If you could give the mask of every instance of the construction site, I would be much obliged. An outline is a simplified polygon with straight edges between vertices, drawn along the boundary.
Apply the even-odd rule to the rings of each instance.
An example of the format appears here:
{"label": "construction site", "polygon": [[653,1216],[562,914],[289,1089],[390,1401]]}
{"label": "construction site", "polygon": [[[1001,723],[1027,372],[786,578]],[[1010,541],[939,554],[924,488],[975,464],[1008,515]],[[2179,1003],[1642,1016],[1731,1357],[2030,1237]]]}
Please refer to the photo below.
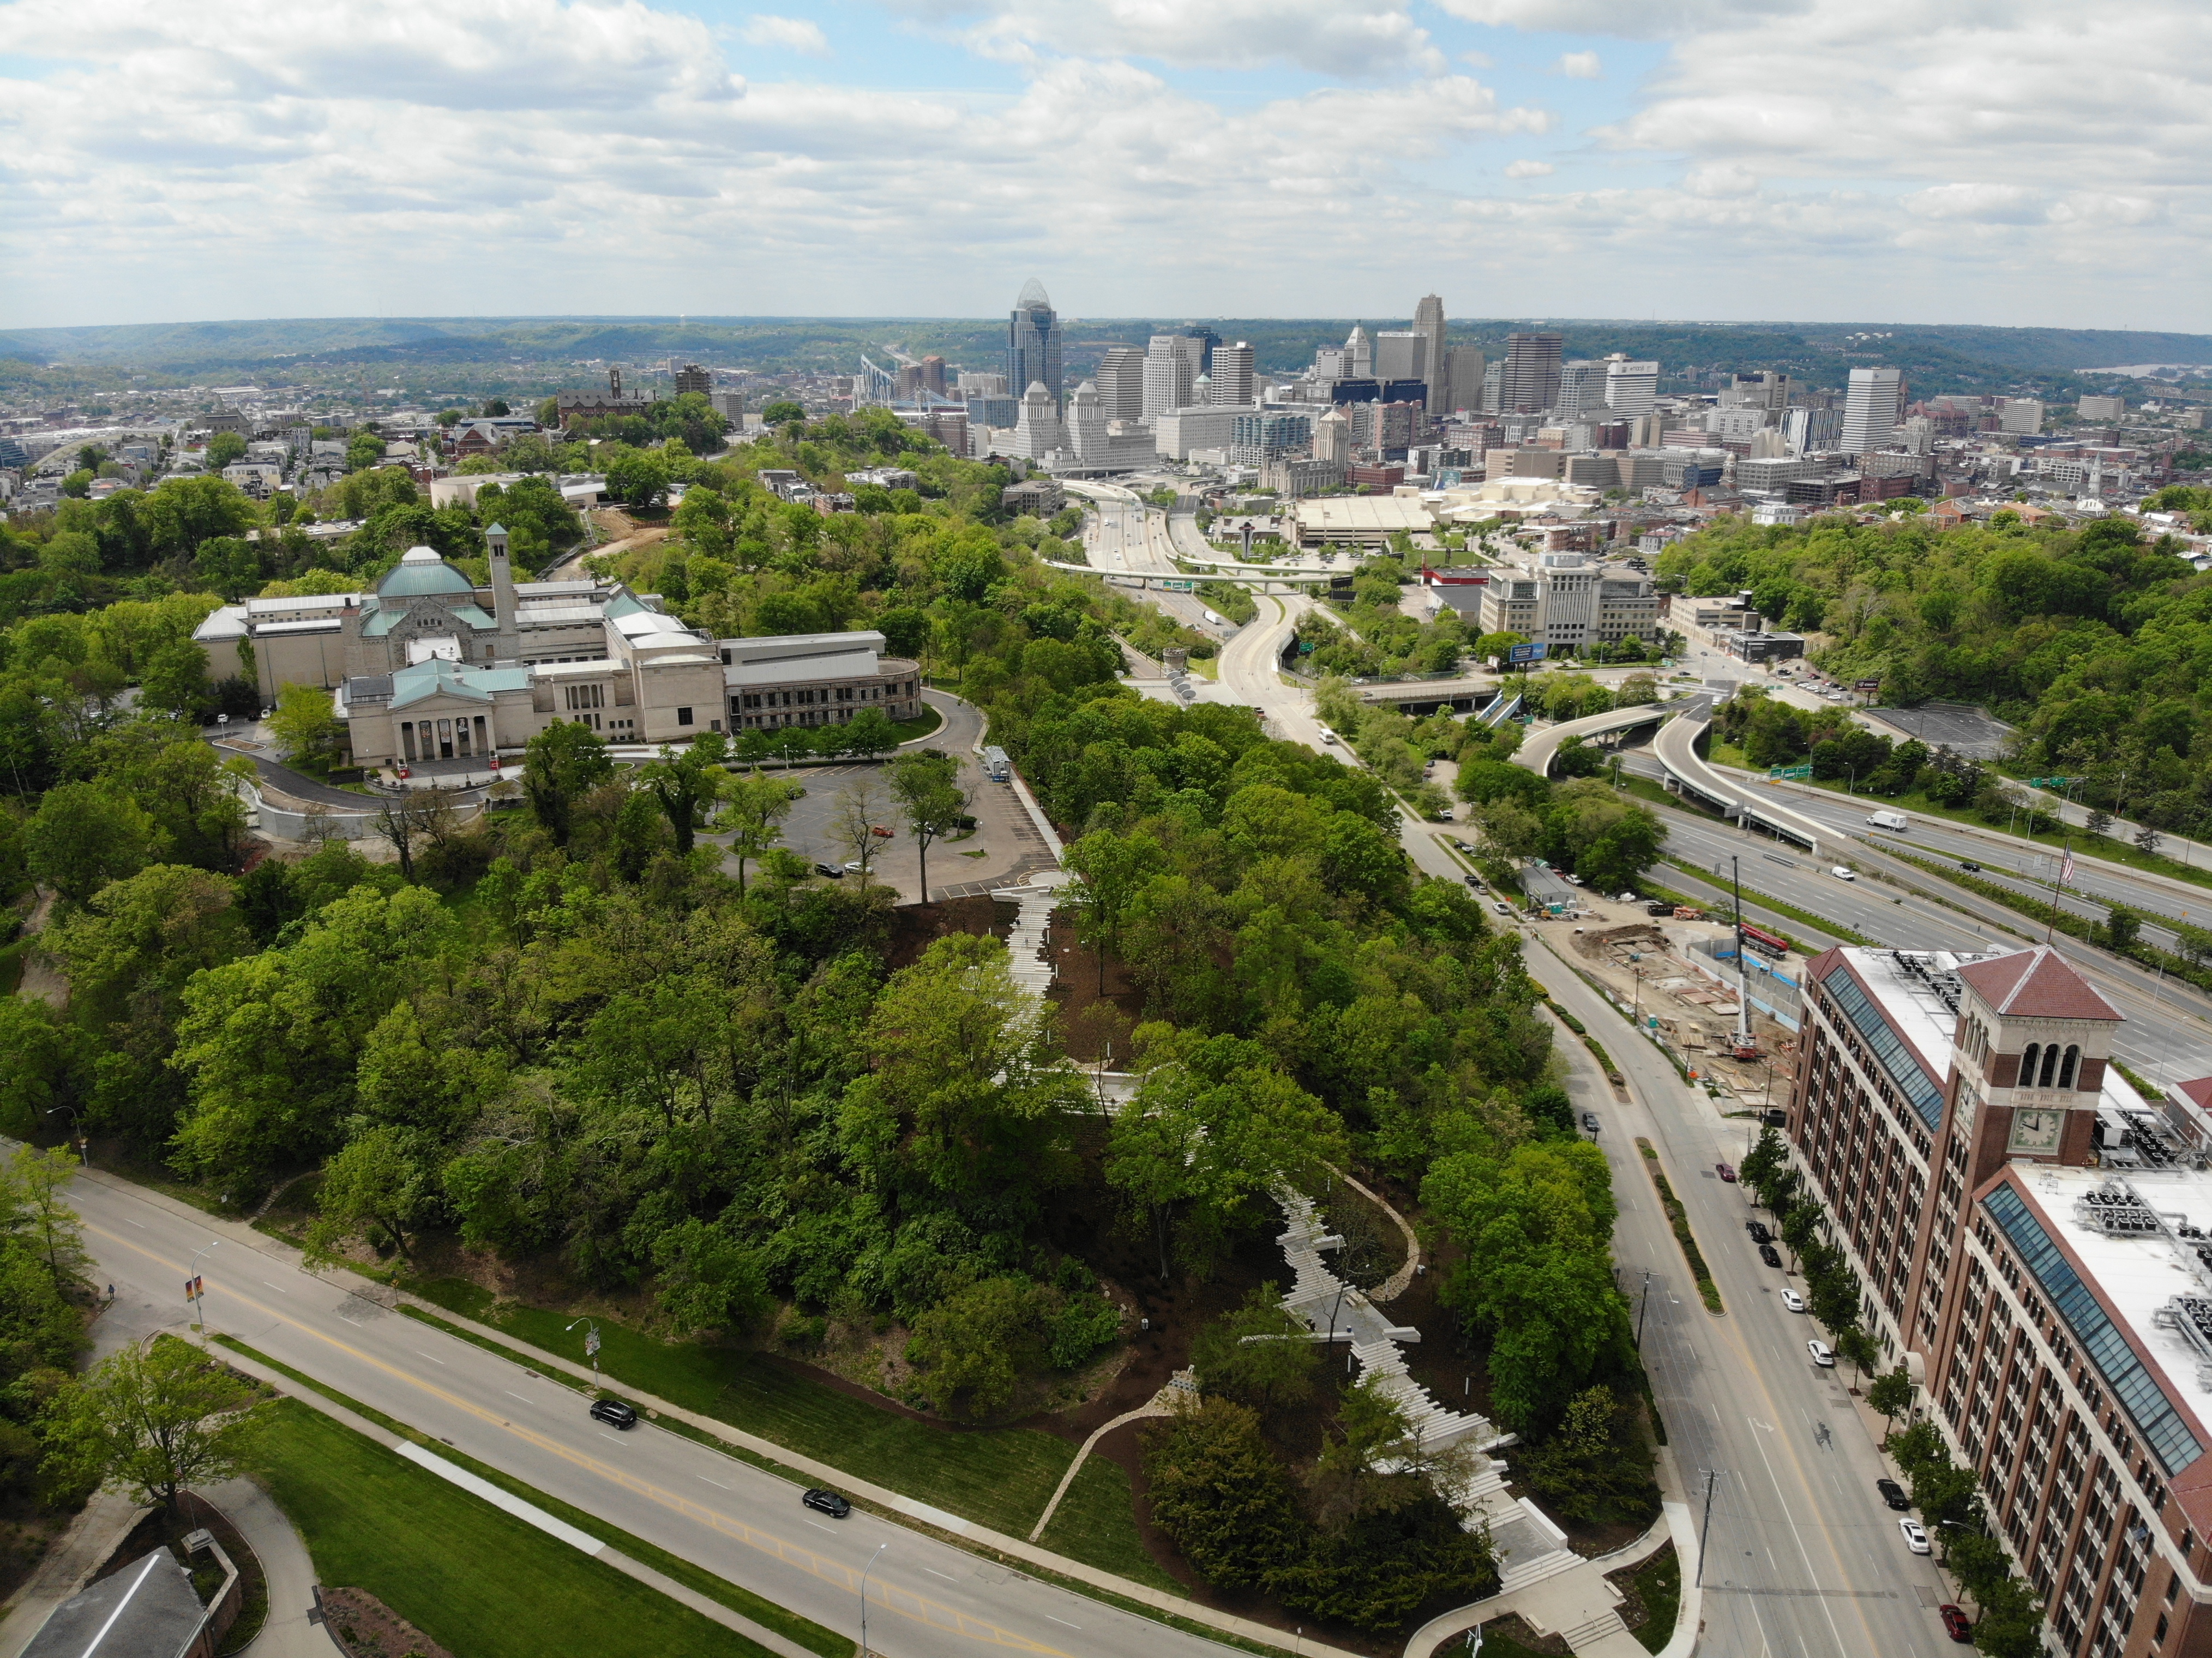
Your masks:
{"label": "construction site", "polygon": [[1747,952],[1747,1005],[1738,978],[1735,927],[1729,918],[1685,908],[1654,916],[1646,904],[1586,897],[1572,914],[1533,918],[1529,924],[1677,1060],[1692,1078],[1721,1094],[1723,1112],[1774,1108],[1785,1102],[1796,1053],[1797,987],[1802,981],[1805,957],[1776,933],[1753,927]]}

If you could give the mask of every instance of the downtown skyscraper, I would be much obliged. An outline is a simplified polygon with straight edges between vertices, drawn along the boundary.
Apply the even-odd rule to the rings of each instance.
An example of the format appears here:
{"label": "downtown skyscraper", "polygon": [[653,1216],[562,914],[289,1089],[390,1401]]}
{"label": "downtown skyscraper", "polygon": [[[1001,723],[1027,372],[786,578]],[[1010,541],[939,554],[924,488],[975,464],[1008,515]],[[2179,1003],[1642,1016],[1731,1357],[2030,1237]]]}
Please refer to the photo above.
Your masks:
{"label": "downtown skyscraper", "polygon": [[1056,314],[1041,282],[1033,277],[1024,286],[1010,317],[1007,350],[1007,375],[1010,395],[1019,400],[1031,384],[1042,384],[1058,408],[1063,397],[1062,343]]}

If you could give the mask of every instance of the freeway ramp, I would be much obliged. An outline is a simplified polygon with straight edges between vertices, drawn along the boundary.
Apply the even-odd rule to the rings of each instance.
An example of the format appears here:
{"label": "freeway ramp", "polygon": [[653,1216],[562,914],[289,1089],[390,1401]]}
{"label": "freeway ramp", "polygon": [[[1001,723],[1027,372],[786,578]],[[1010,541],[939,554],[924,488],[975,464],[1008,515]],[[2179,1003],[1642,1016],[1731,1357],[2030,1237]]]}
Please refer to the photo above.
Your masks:
{"label": "freeway ramp", "polygon": [[1652,702],[1589,716],[1530,733],[1514,756],[1514,762],[1547,775],[1559,750],[1571,739],[1578,737],[1586,738],[1664,720],[1671,710],[1665,705]]}
{"label": "freeway ramp", "polygon": [[1710,704],[1701,700],[1662,727],[1652,750],[1679,791],[1711,804],[1747,827],[1755,823],[1818,854],[1824,841],[1840,840],[1838,832],[1810,817],[1754,793],[1753,786],[1717,770],[1696,753],[1695,743],[1710,726]]}

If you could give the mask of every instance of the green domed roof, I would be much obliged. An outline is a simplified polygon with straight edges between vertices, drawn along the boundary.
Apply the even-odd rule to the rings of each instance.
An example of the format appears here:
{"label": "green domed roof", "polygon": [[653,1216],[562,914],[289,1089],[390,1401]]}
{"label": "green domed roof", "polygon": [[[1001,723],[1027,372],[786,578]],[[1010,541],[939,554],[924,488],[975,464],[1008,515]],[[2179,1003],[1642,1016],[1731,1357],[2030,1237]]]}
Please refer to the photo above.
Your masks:
{"label": "green domed roof", "polygon": [[379,597],[404,598],[447,593],[473,593],[473,585],[463,574],[445,562],[433,549],[419,545],[404,555],[399,565],[377,585]]}

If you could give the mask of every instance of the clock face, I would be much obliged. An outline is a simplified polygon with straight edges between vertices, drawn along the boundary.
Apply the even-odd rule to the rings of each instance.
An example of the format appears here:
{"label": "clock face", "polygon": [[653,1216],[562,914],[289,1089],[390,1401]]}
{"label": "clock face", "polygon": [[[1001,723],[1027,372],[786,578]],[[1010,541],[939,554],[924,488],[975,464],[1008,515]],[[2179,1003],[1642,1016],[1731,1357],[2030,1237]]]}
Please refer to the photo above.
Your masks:
{"label": "clock face", "polygon": [[2064,1112],[2040,1109],[2016,1109],[2013,1117],[2008,1148],[2014,1152],[2037,1153],[2052,1152],[2057,1149]]}

